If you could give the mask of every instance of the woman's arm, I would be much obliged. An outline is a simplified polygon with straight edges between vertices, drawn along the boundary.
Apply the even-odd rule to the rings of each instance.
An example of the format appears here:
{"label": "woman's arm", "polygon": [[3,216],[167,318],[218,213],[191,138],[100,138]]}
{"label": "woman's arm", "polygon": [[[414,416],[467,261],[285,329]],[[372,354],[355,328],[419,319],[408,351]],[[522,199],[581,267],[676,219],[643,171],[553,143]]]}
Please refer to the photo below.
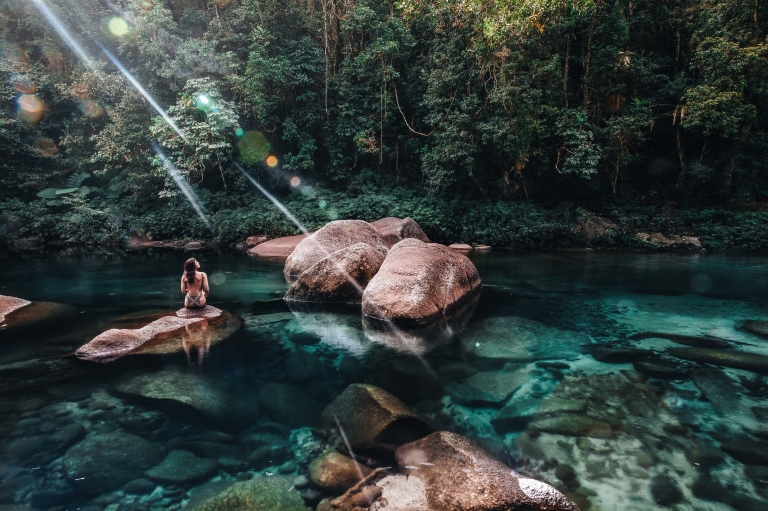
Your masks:
{"label": "woman's arm", "polygon": [[187,291],[187,285],[186,280],[184,275],[182,275],[181,280],[181,293],[186,293]]}
{"label": "woman's arm", "polygon": [[202,287],[205,293],[206,298],[209,294],[210,290],[208,282],[208,278],[206,273],[203,273],[203,283]]}

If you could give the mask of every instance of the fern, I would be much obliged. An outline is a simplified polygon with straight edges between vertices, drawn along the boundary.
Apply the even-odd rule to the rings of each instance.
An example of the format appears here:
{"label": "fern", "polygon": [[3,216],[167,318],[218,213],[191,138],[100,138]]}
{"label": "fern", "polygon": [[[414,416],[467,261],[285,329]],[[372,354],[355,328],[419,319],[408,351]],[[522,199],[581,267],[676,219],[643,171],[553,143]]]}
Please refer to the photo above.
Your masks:
{"label": "fern", "polygon": [[78,195],[86,196],[92,192],[95,188],[94,187],[82,186],[77,191]]}
{"label": "fern", "polygon": [[35,194],[39,197],[47,199],[55,199],[56,197],[56,193],[57,189],[55,188],[47,188]]}
{"label": "fern", "polygon": [[[73,189],[71,188],[77,189],[81,186],[82,182],[90,176],[90,174],[83,172],[81,173],[76,173],[72,175],[66,180],[65,185],[67,189]],[[70,193],[68,192],[62,192],[65,193]]]}
{"label": "fern", "polygon": [[57,195],[61,195],[70,193],[75,192],[79,189],[77,188],[63,188],[65,189],[60,189],[56,190],[55,194]]}

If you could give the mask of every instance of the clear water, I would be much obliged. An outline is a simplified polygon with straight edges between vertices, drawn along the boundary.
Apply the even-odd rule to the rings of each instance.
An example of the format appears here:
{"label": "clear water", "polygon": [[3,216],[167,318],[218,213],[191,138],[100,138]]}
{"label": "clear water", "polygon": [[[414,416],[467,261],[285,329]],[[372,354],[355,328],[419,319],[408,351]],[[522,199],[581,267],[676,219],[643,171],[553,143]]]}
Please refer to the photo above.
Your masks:
{"label": "clear water", "polygon": [[[583,510],[652,510],[656,509],[737,510],[768,509],[768,414],[768,383],[755,372],[697,364],[672,357],[666,350],[684,346],[660,337],[632,340],[632,335],[645,332],[717,337],[737,341],[736,350],[768,355],[768,341],[741,329],[744,321],[768,319],[768,257],[755,255],[604,254],[573,252],[542,254],[487,254],[474,257],[485,287],[468,326],[453,341],[424,344],[416,355],[364,329],[358,313],[292,313],[266,301],[281,297],[287,288],[281,263],[252,259],[235,252],[196,253],[212,284],[210,303],[243,318],[244,328],[228,340],[204,350],[163,355],[126,356],[110,364],[80,362],[70,354],[121,317],[180,308],[179,279],[187,251],[150,251],[129,253],[60,251],[41,254],[0,253],[0,294],[73,305],[75,309],[66,322],[22,333],[0,332],[0,504],[52,509],[167,510],[190,508],[234,482],[255,476],[291,478],[310,508],[323,496],[302,482],[308,462],[324,448],[316,414],[351,382],[378,384],[419,410],[435,427],[469,435],[511,466],[553,484],[578,502]],[[150,444],[149,458],[181,448],[215,461],[215,467],[193,480],[161,483],[141,481],[84,492],[82,484],[67,479],[66,452],[85,436],[109,438],[134,434]],[[150,400],[120,392],[120,383],[134,378],[186,379],[201,396],[224,396],[225,408],[192,413],[169,400]],[[589,351],[596,343],[653,350],[654,361],[684,371],[678,379],[647,378],[630,363],[598,362]],[[470,382],[513,374],[523,384],[509,397],[478,397]],[[291,386],[295,394],[283,402],[261,389],[275,382]]]}

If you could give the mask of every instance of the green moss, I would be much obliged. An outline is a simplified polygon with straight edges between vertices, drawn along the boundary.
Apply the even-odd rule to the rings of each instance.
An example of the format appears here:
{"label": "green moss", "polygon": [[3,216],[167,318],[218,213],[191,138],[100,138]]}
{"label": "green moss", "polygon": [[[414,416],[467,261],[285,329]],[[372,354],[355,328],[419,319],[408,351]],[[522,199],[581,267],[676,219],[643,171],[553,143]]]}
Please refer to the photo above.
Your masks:
{"label": "green moss", "polygon": [[261,477],[236,484],[223,492],[200,505],[193,511],[308,511],[304,504],[297,490],[289,490],[289,483],[280,479],[268,479]]}

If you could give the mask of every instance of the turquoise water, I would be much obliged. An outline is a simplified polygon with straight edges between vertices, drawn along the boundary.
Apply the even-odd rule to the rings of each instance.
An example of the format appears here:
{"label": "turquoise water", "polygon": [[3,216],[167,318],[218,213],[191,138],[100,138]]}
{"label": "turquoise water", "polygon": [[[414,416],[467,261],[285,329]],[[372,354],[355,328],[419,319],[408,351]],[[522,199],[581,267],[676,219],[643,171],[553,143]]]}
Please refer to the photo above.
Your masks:
{"label": "turquoise water", "polygon": [[[703,364],[675,356],[673,350],[724,338],[733,342],[731,351],[768,356],[768,341],[741,328],[748,320],[768,320],[768,257],[755,255],[647,254],[567,252],[543,254],[492,253],[473,257],[485,287],[466,328],[446,340],[414,335],[407,347],[366,326],[356,312],[290,312],[277,300],[287,289],[280,262],[256,260],[234,252],[196,252],[211,281],[210,303],[243,318],[243,330],[221,343],[165,355],[133,355],[105,365],[80,361],[70,354],[121,318],[175,310],[183,304],[178,282],[189,251],[153,250],[141,252],[90,252],[0,253],[0,294],[74,306],[58,321],[22,331],[0,331],[0,504],[49,509],[167,510],[190,509],[234,483],[257,475],[287,478],[312,509],[323,496],[303,479],[308,464],[324,447],[326,439],[318,428],[320,411],[350,383],[363,382],[380,386],[412,405],[435,427],[468,435],[515,469],[551,483],[588,510],[768,510],[768,384],[759,372]],[[197,472],[172,482],[157,474],[159,461],[175,449],[194,452]],[[118,445],[131,445],[131,460],[102,470],[88,464],[88,449],[104,451]],[[161,382],[166,396],[150,396],[139,382]]]}

